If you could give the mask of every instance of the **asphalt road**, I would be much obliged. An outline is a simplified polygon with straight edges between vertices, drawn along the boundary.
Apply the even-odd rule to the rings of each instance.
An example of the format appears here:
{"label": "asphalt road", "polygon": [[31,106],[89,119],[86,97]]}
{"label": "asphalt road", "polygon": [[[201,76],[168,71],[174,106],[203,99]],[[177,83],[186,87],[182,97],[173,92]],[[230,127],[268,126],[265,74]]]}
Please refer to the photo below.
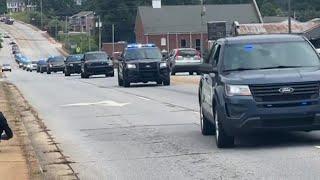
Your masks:
{"label": "asphalt road", "polygon": [[[69,156],[71,160],[77,162],[71,165],[82,179],[135,179],[140,180],[159,179],[319,179],[320,155],[320,132],[302,133],[279,133],[257,134],[237,138],[235,148],[221,150],[216,148],[213,136],[203,137],[200,132],[197,96],[197,86],[189,83],[174,83],[169,87],[151,85],[140,85],[125,89],[117,86],[116,78],[95,77],[83,80],[77,75],[66,78],[60,73],[48,75],[26,72],[15,68],[12,73],[6,73],[8,80],[16,85],[39,113],[63,150],[65,155]],[[58,45],[48,41],[38,32],[31,28],[17,23],[13,26],[0,24],[0,28],[7,30],[15,37],[27,56],[37,59],[44,56],[57,54]],[[12,62],[12,58],[7,48],[3,48],[0,53],[0,62]]]}

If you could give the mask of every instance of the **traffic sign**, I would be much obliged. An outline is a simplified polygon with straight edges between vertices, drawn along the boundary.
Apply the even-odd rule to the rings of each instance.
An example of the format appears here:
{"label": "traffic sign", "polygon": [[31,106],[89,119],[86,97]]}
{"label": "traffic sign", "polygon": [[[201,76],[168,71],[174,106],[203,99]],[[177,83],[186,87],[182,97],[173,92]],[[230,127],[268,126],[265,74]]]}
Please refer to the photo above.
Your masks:
{"label": "traffic sign", "polygon": [[76,53],[80,53],[81,52],[81,48],[79,47],[76,48]]}

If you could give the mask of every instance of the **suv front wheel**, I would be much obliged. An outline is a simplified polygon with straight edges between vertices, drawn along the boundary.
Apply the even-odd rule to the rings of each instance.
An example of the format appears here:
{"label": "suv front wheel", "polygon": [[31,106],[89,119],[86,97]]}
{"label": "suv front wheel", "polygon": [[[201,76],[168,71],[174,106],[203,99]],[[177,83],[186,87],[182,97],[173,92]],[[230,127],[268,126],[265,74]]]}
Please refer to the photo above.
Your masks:
{"label": "suv front wheel", "polygon": [[166,86],[170,86],[171,82],[171,79],[169,74],[168,78],[167,76],[165,80],[163,80],[163,85]]}
{"label": "suv front wheel", "polygon": [[216,108],[214,117],[215,124],[216,144],[218,148],[224,148],[233,147],[234,145],[234,137],[232,136],[227,135],[225,131],[222,123],[220,117],[219,112]]}
{"label": "suv front wheel", "polygon": [[120,78],[119,73],[119,69],[118,71],[118,84],[119,86],[123,86],[123,80]]}
{"label": "suv front wheel", "polygon": [[213,124],[204,116],[203,111],[202,104],[200,107],[200,123],[201,131],[202,135],[206,136],[209,135],[214,135],[215,133],[215,128],[214,124]]}
{"label": "suv front wheel", "polygon": [[122,78],[123,76],[122,82],[123,80],[123,86],[126,87],[130,87],[130,82],[125,75],[124,73],[123,75]]}

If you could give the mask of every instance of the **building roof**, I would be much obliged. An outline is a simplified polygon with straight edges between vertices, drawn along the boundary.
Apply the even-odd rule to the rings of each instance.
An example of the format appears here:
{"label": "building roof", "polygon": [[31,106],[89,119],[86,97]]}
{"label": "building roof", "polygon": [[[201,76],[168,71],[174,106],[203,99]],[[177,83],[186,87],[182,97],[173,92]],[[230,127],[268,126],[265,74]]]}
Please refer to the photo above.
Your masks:
{"label": "building roof", "polygon": [[298,35],[290,34],[277,34],[273,35],[250,35],[246,36],[228,37],[223,39],[223,41],[227,44],[235,44],[254,43],[263,43],[280,42],[284,42],[301,41],[305,41],[305,40],[302,36]]}
{"label": "building roof", "polygon": [[[285,21],[284,22],[274,23],[253,24],[239,24],[236,30],[238,36],[239,35],[245,35],[266,34],[284,34],[288,33],[288,23],[289,22]],[[303,34],[307,33],[307,32],[320,27],[320,21],[316,20],[310,20],[312,21],[305,22],[301,22],[293,21],[292,23],[291,30],[292,28],[292,33],[299,34]]]}
{"label": "building roof", "polygon": [[144,29],[144,34],[179,33],[202,32],[207,33],[207,27],[206,22],[213,21],[227,21],[227,32],[230,31],[231,26],[234,21],[238,21],[241,23],[260,23],[259,14],[259,9],[256,9],[253,4],[221,4],[219,5],[206,5],[206,14],[203,20],[204,24],[201,27],[201,18],[202,6],[198,5],[189,5],[167,6],[163,6],[160,8],[156,8],[141,6],[138,9],[138,14],[141,18]]}
{"label": "building roof", "polygon": [[84,17],[90,15],[94,13],[93,11],[80,11],[79,13],[75,14],[72,16],[70,17],[73,18],[80,17]]}

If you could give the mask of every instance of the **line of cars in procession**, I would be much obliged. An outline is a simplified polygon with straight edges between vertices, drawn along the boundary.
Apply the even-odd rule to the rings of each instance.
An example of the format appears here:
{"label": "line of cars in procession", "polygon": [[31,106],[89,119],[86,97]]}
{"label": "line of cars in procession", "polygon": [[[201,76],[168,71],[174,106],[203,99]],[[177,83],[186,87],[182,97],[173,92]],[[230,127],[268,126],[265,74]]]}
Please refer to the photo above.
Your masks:
{"label": "line of cars in procession", "polygon": [[[52,56],[35,61],[32,61],[21,53],[17,44],[12,41],[10,44],[16,61],[21,69],[31,72],[35,71],[39,73],[44,73],[49,74],[59,72],[63,72],[65,76],[70,76],[73,74],[80,74],[81,78],[88,78],[94,75],[104,75],[107,77],[114,77],[115,73],[114,68],[117,67],[118,81],[119,86],[128,87],[133,83],[142,83],[155,82],[159,85],[169,86],[171,83],[170,78],[173,69],[176,72],[181,72],[183,63],[188,66],[185,71],[192,73],[194,72],[199,73],[197,69],[191,70],[188,67],[194,68],[202,62],[199,57],[193,58],[200,55],[194,49],[183,49],[179,51],[175,50],[173,54],[168,56],[163,56],[159,48],[152,44],[128,44],[121,55],[117,60],[117,65],[115,66],[112,58],[106,53],[101,51],[89,52],[82,54],[75,54],[67,57],[59,56]],[[175,59],[179,59],[180,62],[175,62]],[[196,59],[195,62],[189,62],[194,60],[192,59]]]}
{"label": "line of cars in procession", "polygon": [[[194,49],[188,48],[174,49],[169,55],[165,56],[161,53],[160,49],[153,44],[128,44],[121,55],[117,60],[117,64],[118,82],[119,86],[128,87],[133,83],[142,83],[155,82],[159,85],[169,86],[171,83],[170,76],[178,72],[188,72],[191,76],[194,72],[200,74],[198,68],[202,61],[200,53]],[[98,51],[71,55],[67,57],[59,56],[52,56],[45,59],[41,59],[37,61],[33,61],[21,54],[19,48],[16,43],[10,43],[12,46],[12,54],[14,54],[16,62],[19,64],[19,68],[30,72],[35,71],[39,73],[45,73],[49,74],[59,72],[63,72],[65,76],[70,76],[73,74],[80,74],[81,78],[88,78],[94,75],[104,75],[107,77],[114,77],[114,70],[115,66],[113,60],[107,53]]]}

